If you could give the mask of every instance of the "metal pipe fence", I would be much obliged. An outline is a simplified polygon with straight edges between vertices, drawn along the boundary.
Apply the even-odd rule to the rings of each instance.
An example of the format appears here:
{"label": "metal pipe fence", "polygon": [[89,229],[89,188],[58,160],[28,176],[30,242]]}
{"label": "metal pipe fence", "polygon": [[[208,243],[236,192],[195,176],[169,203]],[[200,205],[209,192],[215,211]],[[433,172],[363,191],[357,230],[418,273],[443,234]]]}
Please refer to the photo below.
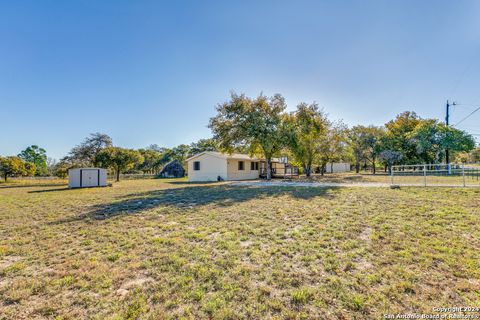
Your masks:
{"label": "metal pipe fence", "polygon": [[458,186],[463,187],[480,186],[480,164],[421,164],[417,165],[396,165],[391,167],[390,180],[391,185],[435,186]]}

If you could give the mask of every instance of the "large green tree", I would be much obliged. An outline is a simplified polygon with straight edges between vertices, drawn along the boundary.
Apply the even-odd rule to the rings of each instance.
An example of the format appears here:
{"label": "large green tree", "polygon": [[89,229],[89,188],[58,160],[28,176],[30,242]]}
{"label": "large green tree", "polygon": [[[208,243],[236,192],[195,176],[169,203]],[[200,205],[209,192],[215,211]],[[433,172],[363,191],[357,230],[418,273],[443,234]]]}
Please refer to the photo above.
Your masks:
{"label": "large green tree", "polygon": [[318,105],[314,103],[309,105],[305,103],[300,103],[297,107],[296,111],[290,114],[288,118],[289,139],[289,146],[293,154],[296,161],[301,164],[307,177],[311,175],[313,164],[318,157],[318,152],[322,143],[327,143],[326,135],[330,124],[325,113],[321,110],[319,110]]}
{"label": "large green tree", "polygon": [[25,162],[24,165],[25,170],[24,171],[24,176],[34,176],[36,172],[36,165],[34,163],[30,162]]}
{"label": "large green tree", "polygon": [[361,125],[357,125],[348,130],[347,135],[347,143],[353,156],[355,163],[355,169],[356,173],[360,172],[360,162],[366,158],[366,149],[365,142],[367,134],[366,127]]}
{"label": "large green tree", "polygon": [[93,133],[88,137],[80,144],[74,147],[65,158],[62,159],[62,162],[66,163],[70,163],[72,167],[91,166],[98,165],[95,163],[97,154],[103,149],[112,146],[112,140],[107,134],[99,133]]}
{"label": "large green tree", "polygon": [[178,160],[179,162],[183,164],[190,154],[190,148],[188,145],[184,144],[181,144],[171,149],[170,154],[170,158]]}
{"label": "large green tree", "polygon": [[382,127],[357,125],[348,130],[347,137],[347,142],[354,157],[355,161],[355,169],[357,173],[359,173],[360,167],[360,163],[362,160],[366,160],[370,162],[372,166],[372,172],[376,174],[376,165],[378,157],[382,149],[382,139],[384,135],[384,130]]}
{"label": "large green tree", "polygon": [[319,154],[319,159],[321,170],[321,175],[325,172],[327,163],[330,163],[333,171],[333,163],[341,160],[347,157],[346,156],[347,144],[346,146],[347,127],[341,120],[336,122],[330,122],[328,127],[327,132],[322,141],[318,150]]}
{"label": "large green tree", "polygon": [[468,153],[468,160],[466,161],[473,163],[479,163],[480,161],[480,147],[478,147]]}
{"label": "large green tree", "polygon": [[480,161],[480,147],[478,147],[468,152],[460,152],[456,154],[455,160],[456,162],[469,163],[479,163]]}
{"label": "large green tree", "polygon": [[190,155],[194,155],[205,151],[218,151],[219,147],[218,146],[218,142],[214,139],[210,138],[208,139],[201,139],[196,142],[191,143],[190,145],[189,152],[190,150]]}
{"label": "large green tree", "polygon": [[403,164],[438,163],[445,160],[445,150],[449,149],[453,157],[460,152],[468,152],[475,147],[475,142],[472,136],[461,130],[446,125],[434,119],[422,119],[412,112],[404,112],[391,121],[386,124],[386,132],[382,140],[382,151],[393,151],[401,154],[401,160],[396,159]]}
{"label": "large green tree", "polygon": [[64,179],[68,176],[68,170],[72,168],[73,168],[72,164],[64,161],[60,161],[60,162],[55,163],[52,168],[52,174],[57,177]]}
{"label": "large green tree", "polygon": [[409,141],[416,151],[416,157],[419,161],[419,163],[438,163],[445,160],[445,150],[449,149],[453,157],[460,152],[470,152],[475,146],[475,142],[473,137],[469,134],[461,130],[445,125],[445,124],[434,119],[420,119],[420,120],[414,129],[406,136],[410,138]]}
{"label": "large green tree", "polygon": [[[159,169],[167,163],[174,159],[174,151],[171,149],[165,147],[161,147],[156,144],[152,144],[145,149],[147,150],[152,150],[158,152],[161,156],[158,160],[154,165],[155,167]],[[177,153],[182,149],[177,149],[176,151]]]}
{"label": "large green tree", "polygon": [[246,97],[244,94],[240,95],[232,92],[230,100],[217,106],[217,115],[210,119],[209,127],[213,130],[214,137],[219,143],[219,147],[225,151],[232,152],[240,148],[245,147],[251,154],[260,153],[266,159],[267,167],[266,173],[267,179],[271,179],[271,160],[274,155],[281,150],[286,143],[286,138],[284,134],[284,123],[286,104],[284,98],[278,94],[272,97],[268,97],[261,95],[254,99]]}
{"label": "large green tree", "polygon": [[441,161],[442,145],[443,138],[439,131],[440,128],[437,120],[431,119],[421,119],[418,123],[407,136],[411,144],[415,147],[416,155],[419,160],[418,163],[437,163]]}
{"label": "large green tree", "polygon": [[365,141],[367,159],[372,164],[372,171],[374,175],[376,172],[376,168],[377,160],[382,149],[382,140],[385,133],[384,129],[381,127],[371,126],[367,126],[367,133]]}
{"label": "large green tree", "polygon": [[144,173],[157,174],[159,171],[161,167],[161,161],[163,158],[163,154],[155,150],[151,149],[138,149],[139,153],[143,156],[144,159],[142,163],[138,164],[136,168]]}
{"label": "large green tree", "polygon": [[108,147],[99,151],[96,156],[95,161],[100,167],[114,169],[116,177],[116,181],[120,181],[120,174],[132,169],[137,164],[142,163],[144,159],[142,155],[138,151],[134,150],[117,147]]}
{"label": "large green tree", "polygon": [[457,153],[464,152],[468,152],[472,151],[475,147],[475,140],[472,135],[469,134],[464,131],[448,126],[443,123],[438,123],[438,133],[440,137],[440,146],[445,156],[444,152],[447,148],[454,158]]}
{"label": "large green tree", "polygon": [[36,167],[35,175],[39,176],[43,176],[48,175],[47,159],[46,150],[36,145],[33,145],[28,147],[17,156],[26,162],[34,163]]}
{"label": "large green tree", "polygon": [[416,164],[422,162],[417,151],[417,147],[412,140],[412,133],[421,121],[415,112],[406,111],[400,114],[394,119],[385,124],[386,130],[385,136],[382,140],[382,151],[391,151],[400,152],[402,156],[400,161],[404,164]]}
{"label": "large green tree", "polygon": [[14,156],[7,157],[0,157],[0,174],[4,179],[6,183],[8,176],[30,176],[35,174],[36,170],[35,164],[30,162],[24,162],[21,158]]}

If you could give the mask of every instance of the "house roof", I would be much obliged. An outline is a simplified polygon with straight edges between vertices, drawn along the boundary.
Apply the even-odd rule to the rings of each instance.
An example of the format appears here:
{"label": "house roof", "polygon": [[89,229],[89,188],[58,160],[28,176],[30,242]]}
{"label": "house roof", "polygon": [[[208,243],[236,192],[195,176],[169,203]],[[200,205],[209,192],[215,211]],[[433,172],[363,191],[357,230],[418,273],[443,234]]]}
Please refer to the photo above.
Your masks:
{"label": "house roof", "polygon": [[212,151],[204,151],[189,158],[184,161],[189,161],[194,159],[202,155],[208,155],[220,158],[227,159],[248,160],[255,160],[259,161],[263,159],[261,159],[256,157],[252,157],[246,154],[233,153],[231,154]]}

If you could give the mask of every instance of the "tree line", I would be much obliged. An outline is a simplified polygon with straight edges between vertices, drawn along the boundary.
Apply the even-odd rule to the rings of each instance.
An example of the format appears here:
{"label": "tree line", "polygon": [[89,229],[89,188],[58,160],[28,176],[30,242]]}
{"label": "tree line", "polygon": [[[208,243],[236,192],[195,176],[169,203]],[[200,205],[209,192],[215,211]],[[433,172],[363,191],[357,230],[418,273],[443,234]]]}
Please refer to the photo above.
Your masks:
{"label": "tree line", "polygon": [[159,147],[157,144],[136,150],[114,146],[112,138],[105,133],[92,133],[79,144],[73,147],[67,155],[58,161],[47,157],[46,150],[35,145],[30,146],[16,156],[0,157],[0,174],[6,182],[8,177],[31,176],[55,176],[66,179],[70,168],[90,167],[100,167],[110,169],[118,181],[121,173],[158,174],[167,163],[173,160],[178,160],[181,164],[191,155],[205,151],[218,150],[215,141],[211,139],[202,139],[189,145],[182,144],[172,148]]}
{"label": "tree line", "polygon": [[232,92],[229,100],[216,106],[217,114],[210,119],[209,126],[213,134],[213,138],[200,140],[189,145],[182,144],[172,148],[161,147],[157,145],[135,150],[114,146],[111,137],[103,133],[94,133],[72,148],[69,153],[58,162],[47,157],[46,150],[36,145],[29,146],[16,156],[0,157],[0,174],[6,181],[8,176],[55,176],[66,178],[69,168],[82,167],[101,167],[111,169],[118,181],[121,173],[157,174],[170,161],[177,160],[182,164],[192,155],[205,151],[237,152],[260,156],[267,161],[267,178],[270,178],[272,158],[278,156],[288,156],[291,163],[300,167],[307,177],[316,172],[323,174],[328,163],[347,162],[353,164],[357,173],[363,168],[370,168],[375,175],[378,166],[383,166],[387,171],[395,164],[441,163],[445,161],[445,150],[448,149],[456,162],[480,162],[480,149],[475,147],[475,142],[472,136],[465,132],[446,125],[435,119],[422,119],[414,112],[407,111],[400,114],[383,126],[371,126],[358,125],[350,128],[341,121],[331,121],[325,111],[315,103],[299,103],[294,112],[287,112],[287,107],[284,97],[279,94],[269,97],[262,94],[254,98]]}
{"label": "tree line", "polygon": [[121,173],[137,173],[158,175],[162,168],[171,161],[177,160],[182,164],[191,155],[204,151],[210,151],[218,149],[213,139],[202,139],[189,145],[182,144],[172,148],[161,147],[155,144],[142,149],[130,149],[114,146],[112,140],[108,135],[100,133],[93,133],[80,144],[76,146],[63,158],[54,166],[53,174],[60,177],[66,177],[69,169],[77,167],[100,167],[110,169],[115,175],[117,182]]}
{"label": "tree line", "polygon": [[286,112],[287,107],[284,97],[278,94],[270,97],[261,94],[254,99],[242,94],[232,93],[229,100],[217,106],[217,115],[210,119],[209,125],[221,149],[231,152],[237,150],[246,150],[251,154],[261,155],[267,161],[267,178],[270,178],[271,161],[274,156],[282,154],[290,154],[293,161],[301,167],[305,175],[310,176],[315,167],[322,175],[327,164],[340,161],[354,163],[356,172],[360,171],[361,164],[369,165],[375,174],[377,165],[384,165],[386,171],[396,164],[438,163],[445,161],[445,150],[448,149],[453,156],[461,156],[460,160],[464,160],[475,147],[475,139],[468,133],[446,125],[435,119],[422,119],[415,112],[405,111],[383,126],[367,126],[359,125],[349,128],[341,121],[330,121],[326,113],[315,104],[300,103],[293,112]]}

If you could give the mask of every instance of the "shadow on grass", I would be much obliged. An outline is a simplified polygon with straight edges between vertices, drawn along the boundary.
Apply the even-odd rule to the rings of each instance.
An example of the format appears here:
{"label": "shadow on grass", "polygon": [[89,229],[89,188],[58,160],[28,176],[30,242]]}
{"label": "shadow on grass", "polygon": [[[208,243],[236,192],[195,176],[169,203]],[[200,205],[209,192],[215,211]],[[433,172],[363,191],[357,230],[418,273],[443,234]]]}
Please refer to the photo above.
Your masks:
{"label": "shadow on grass", "polygon": [[3,183],[1,184],[0,185],[0,189],[19,188],[23,188],[42,187],[50,187],[61,186],[65,186],[65,183],[45,183],[25,184],[12,184],[6,183],[8,184]]}
{"label": "shadow on grass", "polygon": [[70,216],[58,219],[58,220],[47,222],[48,225],[58,225],[65,224],[82,221],[89,221],[89,218],[98,218],[93,216],[93,217],[88,214],[79,214],[81,215]]}
{"label": "shadow on grass", "polygon": [[63,191],[72,190],[76,190],[67,187],[63,187],[65,188],[59,188],[51,189],[37,190],[27,192],[29,193],[39,193],[52,192]]}
{"label": "shadow on grass", "polygon": [[218,185],[216,186],[197,186],[160,190],[131,194],[121,197],[120,201],[112,203],[96,205],[88,215],[94,218],[103,219],[124,214],[133,214],[145,210],[154,209],[158,207],[171,207],[184,209],[186,210],[211,204],[223,207],[234,205],[240,202],[244,202],[253,199],[265,199],[268,206],[268,197],[273,201],[280,196],[289,196],[294,198],[308,200],[319,197],[330,198],[334,196],[329,191],[337,188],[331,187],[314,188],[306,187],[266,187]]}
{"label": "shadow on grass", "polygon": [[355,175],[353,176],[347,176],[342,179],[344,179],[348,181],[354,181],[363,180],[363,176],[359,175]]}
{"label": "shadow on grass", "polygon": [[186,185],[184,186],[193,185],[210,185],[221,184],[222,182],[215,181],[205,182],[190,182],[185,180],[183,181],[165,181],[166,184],[179,185]]}

